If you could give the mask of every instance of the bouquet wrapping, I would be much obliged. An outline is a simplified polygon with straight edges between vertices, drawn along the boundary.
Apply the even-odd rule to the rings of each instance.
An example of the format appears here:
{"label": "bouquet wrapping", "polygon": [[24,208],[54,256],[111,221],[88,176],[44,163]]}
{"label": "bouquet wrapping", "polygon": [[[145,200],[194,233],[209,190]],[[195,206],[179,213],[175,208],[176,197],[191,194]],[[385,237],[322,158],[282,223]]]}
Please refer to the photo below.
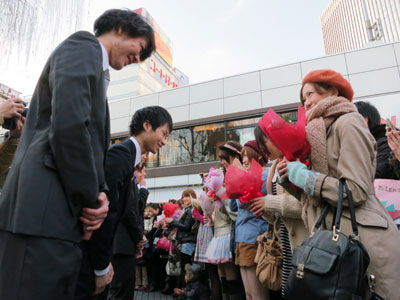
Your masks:
{"label": "bouquet wrapping", "polygon": [[166,203],[163,208],[164,214],[166,218],[171,218],[176,210],[177,210],[178,204]]}
{"label": "bouquet wrapping", "polygon": [[218,196],[216,195],[217,193],[222,187],[224,183],[224,174],[222,169],[220,169],[210,168],[209,172],[204,182],[204,185],[208,188],[207,197],[211,202],[215,202],[214,205],[219,208],[223,206],[223,204],[220,200]]}
{"label": "bouquet wrapping", "polygon": [[209,220],[206,224],[208,226],[212,225],[211,224],[211,217],[213,213],[215,205],[214,201],[210,201],[212,200],[208,197],[207,196],[205,192],[203,192],[199,197],[199,201],[205,217],[206,216],[207,216]]}
{"label": "bouquet wrapping", "polygon": [[231,199],[239,199],[242,207],[247,207],[250,200],[260,197],[265,196],[261,191],[263,184],[262,175],[263,169],[258,162],[253,159],[250,167],[248,171],[242,169],[232,165],[228,166],[225,176],[225,186],[226,192],[220,197],[225,197]]}

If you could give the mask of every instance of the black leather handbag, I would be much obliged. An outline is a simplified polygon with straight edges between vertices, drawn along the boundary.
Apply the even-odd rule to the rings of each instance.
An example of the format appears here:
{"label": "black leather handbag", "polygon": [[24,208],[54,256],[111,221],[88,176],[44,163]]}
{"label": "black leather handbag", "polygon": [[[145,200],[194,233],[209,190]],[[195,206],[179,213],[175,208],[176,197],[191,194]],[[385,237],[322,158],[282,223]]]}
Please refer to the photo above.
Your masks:
{"label": "black leather handbag", "polygon": [[[340,179],[339,193],[335,219],[333,230],[321,230],[320,227],[326,216],[330,206],[327,204],[324,208],[310,236],[305,239],[302,244],[294,249],[292,260],[293,267],[290,274],[287,285],[287,294],[289,299],[325,300],[360,300],[365,299],[366,277],[366,271],[369,264],[369,256],[365,248],[360,241],[358,231],[355,214],[353,199],[344,179]],[[343,208],[343,193],[346,189],[348,204],[350,212],[353,235],[348,236],[340,232],[340,224]]]}

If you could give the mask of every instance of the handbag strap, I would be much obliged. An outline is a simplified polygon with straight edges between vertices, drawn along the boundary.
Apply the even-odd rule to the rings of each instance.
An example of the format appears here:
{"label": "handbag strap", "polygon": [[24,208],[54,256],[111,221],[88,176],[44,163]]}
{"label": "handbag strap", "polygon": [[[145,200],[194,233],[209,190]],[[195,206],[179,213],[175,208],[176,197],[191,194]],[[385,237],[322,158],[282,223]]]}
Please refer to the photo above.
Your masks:
{"label": "handbag strap", "polygon": [[312,232],[315,232],[315,230],[319,229],[322,223],[325,219],[326,216],[328,212],[329,205],[327,204],[326,204],[322,211],[320,216],[316,223],[315,224],[313,229]]}
{"label": "handbag strap", "polygon": [[356,220],[353,198],[351,192],[348,187],[344,178],[339,179],[339,190],[337,210],[336,214],[334,230],[334,234],[337,234],[337,232],[340,232],[340,222],[342,215],[343,209],[343,205],[344,191],[346,191],[351,220],[352,228],[354,235],[357,236],[359,235]]}

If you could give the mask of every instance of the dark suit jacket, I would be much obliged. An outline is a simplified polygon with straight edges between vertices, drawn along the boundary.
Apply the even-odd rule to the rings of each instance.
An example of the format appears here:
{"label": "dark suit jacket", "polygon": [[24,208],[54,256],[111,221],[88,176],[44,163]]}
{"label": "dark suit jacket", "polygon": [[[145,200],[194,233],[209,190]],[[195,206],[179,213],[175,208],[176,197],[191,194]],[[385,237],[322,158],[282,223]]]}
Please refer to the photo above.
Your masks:
{"label": "dark suit jacket", "polygon": [[62,239],[79,243],[81,235],[81,225],[79,219],[82,207],[98,207],[97,197],[100,191],[106,189],[104,171],[105,153],[109,143],[109,122],[102,64],[102,51],[98,40],[89,32],[77,32],[66,39],[53,51],[42,72],[31,101],[27,118],[17,151],[0,198],[0,229],[16,233],[45,237]]}
{"label": "dark suit jacket", "polygon": [[[139,202],[139,195],[136,182],[133,178],[135,167],[136,148],[130,139],[114,145],[110,147],[106,157],[106,169],[105,171],[107,184],[109,188],[110,197],[109,212],[107,217],[99,230],[94,232],[90,241],[83,244],[90,244],[90,257],[93,268],[97,270],[102,270],[106,268],[111,260],[113,252],[113,241],[118,250],[128,254],[134,254],[135,249],[134,245],[142,239],[143,231],[140,221]],[[148,193],[147,189],[141,189],[139,194],[147,199]]]}

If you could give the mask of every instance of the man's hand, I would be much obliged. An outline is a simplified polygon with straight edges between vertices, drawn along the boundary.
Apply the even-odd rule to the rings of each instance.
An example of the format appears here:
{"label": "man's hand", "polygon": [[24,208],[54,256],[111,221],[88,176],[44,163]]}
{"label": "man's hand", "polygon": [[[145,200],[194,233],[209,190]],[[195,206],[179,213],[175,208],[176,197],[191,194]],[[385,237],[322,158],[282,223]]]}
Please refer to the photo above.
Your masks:
{"label": "man's hand", "polygon": [[258,197],[260,198],[255,198],[251,200],[250,199],[250,204],[248,208],[248,210],[249,210],[255,214],[258,217],[262,216],[264,212],[265,206],[265,197]]}
{"label": "man's hand", "polygon": [[95,295],[99,294],[104,291],[104,290],[108,284],[110,284],[113,278],[114,274],[113,268],[111,262],[110,264],[108,273],[102,276],[95,276],[95,291],[94,289],[93,295]]}
{"label": "man's hand", "polygon": [[143,256],[143,250],[145,246],[148,241],[145,235],[143,235],[142,240],[136,245],[136,249],[135,258],[139,258]]}
{"label": "man's hand", "polygon": [[102,223],[106,217],[108,212],[108,201],[107,196],[104,192],[100,192],[98,196],[98,200],[100,205],[100,207],[96,209],[87,208],[83,208],[82,210],[82,214],[80,218],[80,219],[83,223],[84,231],[93,231],[99,229]]}
{"label": "man's hand", "polygon": [[175,293],[173,294],[179,295],[183,295],[184,293],[184,291],[183,290],[178,288],[174,288],[173,292]]}
{"label": "man's hand", "polygon": [[25,108],[25,107],[22,103],[18,103],[18,102],[22,102],[23,100],[19,98],[15,98],[6,101],[1,104],[0,105],[0,115],[1,115],[5,118],[10,118],[15,116],[20,117]]}
{"label": "man's hand", "polygon": [[141,185],[139,186],[144,186],[145,188],[146,184],[146,181],[144,175],[139,183]]}
{"label": "man's hand", "polygon": [[140,248],[144,248],[146,244],[148,241],[145,235],[143,235],[142,240],[136,245]]}
{"label": "man's hand", "polygon": [[12,137],[19,138],[21,135],[22,131],[26,118],[22,116],[22,117],[17,120],[16,124],[16,128],[14,130],[10,131],[10,136]]}

